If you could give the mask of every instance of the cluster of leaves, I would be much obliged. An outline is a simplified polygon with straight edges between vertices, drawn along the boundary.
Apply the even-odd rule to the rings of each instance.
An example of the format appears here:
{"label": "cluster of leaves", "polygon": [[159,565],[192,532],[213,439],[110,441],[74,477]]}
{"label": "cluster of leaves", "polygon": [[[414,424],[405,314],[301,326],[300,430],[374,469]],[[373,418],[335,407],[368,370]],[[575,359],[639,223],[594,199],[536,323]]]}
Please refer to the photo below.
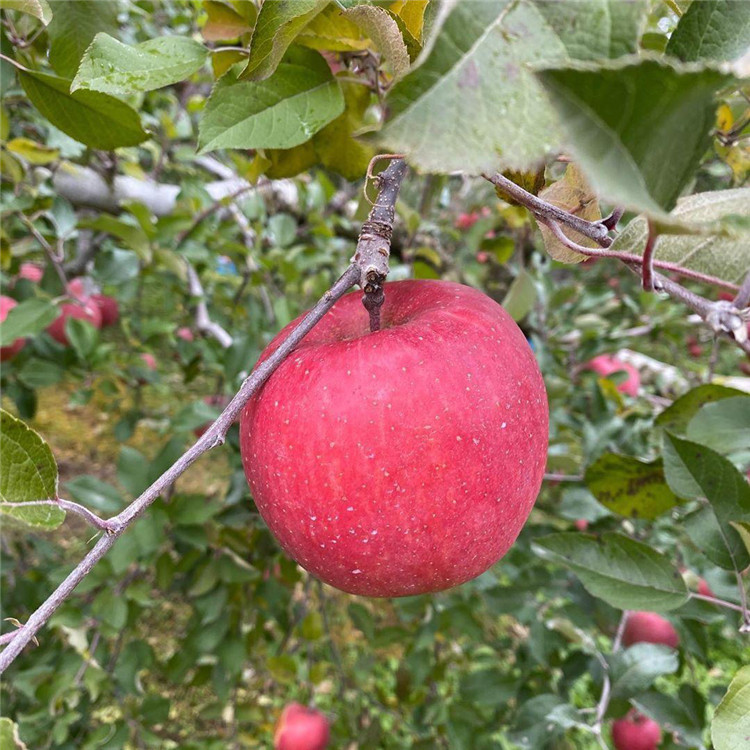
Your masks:
{"label": "cluster of leaves", "polygon": [[[3,416],[2,459],[37,466],[37,484],[2,470],[0,500],[25,501],[62,494],[106,516],[118,511],[181,455],[193,431],[218,413],[202,396],[232,394],[271,336],[322,293],[345,265],[368,205],[346,180],[361,179],[378,147],[407,153],[411,165],[433,176],[406,181],[399,204],[391,278],[448,278],[478,286],[506,306],[528,334],[545,376],[551,403],[550,471],[581,477],[545,488],[520,540],[498,567],[454,592],[387,602],[360,600],[318,587],[279,551],[248,496],[233,427],[224,452],[228,466],[209,463],[189,491],[181,483],[126,534],[52,619],[37,648],[22,655],[2,689],[4,708],[15,723],[0,721],[0,745],[75,748],[267,746],[279,706],[293,699],[313,701],[333,718],[334,746],[355,740],[364,748],[586,748],[599,746],[592,712],[608,679],[612,695],[601,719],[617,718],[633,705],[663,724],[667,746],[705,748],[714,706],[713,743],[720,750],[746,729],[748,676],[735,612],[688,597],[699,574],[721,599],[740,607],[739,575],[749,564],[750,500],[746,481],[748,396],[725,385],[707,385],[711,339],[704,333],[704,360],[687,357],[684,340],[696,330],[680,308],[639,292],[635,277],[611,278],[613,266],[587,264],[573,275],[560,264],[582,261],[544,232],[539,242],[529,216],[482,185],[445,174],[503,169],[536,193],[593,221],[601,216],[598,199],[629,209],[613,249],[641,253],[647,216],[665,231],[699,231],[661,237],[657,256],[736,284],[748,269],[746,155],[741,149],[748,103],[736,90],[742,67],[726,68],[747,47],[748,3],[711,0],[694,4],[612,0],[457,3],[447,14],[424,0],[365,3],[295,0],[272,2],[136,3],[124,15],[116,3],[3,0],[1,43],[2,270],[19,304],[3,325],[3,341],[26,336],[26,347],[1,370],[5,404],[30,421],[55,393],[49,440],[83,413],[104,412],[102,434],[115,440],[105,459],[116,469],[56,466],[47,447],[15,418]],[[87,550],[90,531],[62,509],[4,508],[3,616],[25,619]],[[71,319],[66,349],[45,334],[65,289],[29,224],[74,274],[81,273],[120,303],[121,323],[103,332]],[[621,608],[669,611],[682,639],[679,651],[643,644],[611,653]],[[593,355],[625,347],[644,351],[656,362],[640,399],[622,397],[613,381],[579,370]],[[198,271],[212,318],[232,334],[228,348],[208,336],[185,342],[176,331],[193,323],[195,302],[186,289],[186,260]],[[31,260],[46,266],[39,285],[16,277],[20,263]],[[536,168],[563,143],[578,165]],[[739,355],[722,346],[714,370],[734,374]],[[77,436],[76,449],[87,454],[94,432]],[[157,371],[144,367],[140,354],[156,353]],[[571,531],[578,520],[589,522],[589,535]],[[222,163],[204,155],[233,148]],[[681,396],[657,417],[654,405]],[[254,186],[231,204],[220,199]],[[716,94],[722,101],[715,135]]]}

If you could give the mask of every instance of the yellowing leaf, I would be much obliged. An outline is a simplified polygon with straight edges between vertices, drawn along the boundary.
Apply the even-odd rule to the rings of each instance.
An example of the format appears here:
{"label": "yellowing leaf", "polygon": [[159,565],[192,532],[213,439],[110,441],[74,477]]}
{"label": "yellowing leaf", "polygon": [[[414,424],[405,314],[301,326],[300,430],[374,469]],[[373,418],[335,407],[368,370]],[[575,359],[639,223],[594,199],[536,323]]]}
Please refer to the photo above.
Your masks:
{"label": "yellowing leaf", "polygon": [[429,0],[398,0],[390,6],[389,10],[400,17],[408,30],[417,41],[421,41],[422,39],[424,20],[424,13]]}
{"label": "yellowing leaf", "polygon": [[298,36],[294,42],[316,49],[334,51],[354,51],[367,49],[369,42],[363,35],[358,25],[344,15],[340,7],[332,3],[309,23]]}
{"label": "yellowing leaf", "polygon": [[734,122],[734,118],[730,107],[726,104],[722,104],[718,109],[716,127],[722,131],[728,131],[732,126]]}
{"label": "yellowing leaf", "polygon": [[410,66],[410,59],[406,45],[396,22],[384,9],[378,7],[361,5],[344,11],[345,15],[356,23],[368,36],[378,50],[390,65],[394,78],[399,79],[408,73]]}
{"label": "yellowing leaf", "polygon": [[216,79],[220,78],[235,64],[243,60],[247,56],[238,50],[220,50],[212,53],[211,62],[213,73]]}
{"label": "yellowing leaf", "polygon": [[45,165],[57,160],[59,157],[59,150],[36,142],[27,138],[16,138],[7,143],[7,149],[32,164],[37,165]]}
{"label": "yellowing leaf", "polygon": [[[539,197],[581,218],[591,221],[598,221],[601,217],[598,202],[579,168],[574,164],[569,164],[563,178],[541,191]],[[569,249],[557,239],[546,225],[538,222],[545,244],[545,248],[552,258],[564,263],[577,263],[584,260],[586,256]],[[586,247],[599,247],[594,241],[576,232],[569,227],[561,226],[562,232],[573,241]]]}
{"label": "yellowing leaf", "polygon": [[217,0],[204,0],[203,4],[208,16],[208,20],[202,30],[202,36],[208,41],[218,41],[235,39],[253,30],[253,24],[229,6]]}

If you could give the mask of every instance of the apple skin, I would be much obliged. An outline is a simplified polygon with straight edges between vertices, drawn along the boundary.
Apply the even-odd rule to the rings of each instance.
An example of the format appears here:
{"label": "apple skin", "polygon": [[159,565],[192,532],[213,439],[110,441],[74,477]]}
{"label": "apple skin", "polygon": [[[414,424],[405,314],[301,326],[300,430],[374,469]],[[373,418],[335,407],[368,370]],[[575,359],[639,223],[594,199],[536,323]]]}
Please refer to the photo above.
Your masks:
{"label": "apple skin", "polygon": [[710,597],[715,598],[716,596],[714,592],[711,589],[708,583],[701,577],[698,582],[697,589],[697,593],[701,595]]}
{"label": "apple skin", "polygon": [[632,711],[627,716],[614,722],[612,726],[612,738],[616,750],[656,750],[660,743],[662,736],[661,729],[658,723],[647,717]]}
{"label": "apple skin", "polygon": [[[447,589],[478,576],[503,556],[516,539],[538,495],[545,467],[548,436],[547,394],[535,359],[520,329],[501,306],[477,290],[454,283],[437,281],[403,281],[386,284],[381,330],[372,334],[359,292],[343,296],[243,409],[240,426],[240,445],[245,473],[260,513],[283,548],[298,564],[323,581],[349,593],[382,597],[405,596]],[[294,322],[272,341],[259,360],[264,361],[286,337]]]}
{"label": "apple skin", "polygon": [[611,355],[599,355],[591,360],[586,364],[584,369],[589,369],[604,377],[619,371],[625,371],[629,377],[617,386],[618,391],[625,394],[633,397],[637,396],[640,388],[640,375],[636,368],[628,363],[623,362],[617,358]]}
{"label": "apple skin", "polygon": [[579,519],[575,521],[575,526],[579,531],[584,532],[588,529],[589,524],[587,520],[583,519]]}
{"label": "apple skin", "polygon": [[106,327],[114,325],[119,320],[119,309],[118,302],[113,298],[107,295],[101,294],[92,294],[91,299],[99,309],[102,322],[102,327]]}
{"label": "apple skin", "polygon": [[69,282],[67,289],[68,295],[74,299],[81,301],[88,301],[91,297],[87,290],[86,282],[83,278],[79,277]]}
{"label": "apple skin", "polygon": [[676,649],[679,645],[679,635],[670,622],[656,613],[644,611],[635,611],[630,613],[626,622],[623,634],[623,643],[627,646],[642,642],[665,645]]}
{"label": "apple skin", "polygon": [[[9,361],[19,353],[26,343],[24,338],[18,338],[8,345],[0,348],[0,361]],[[16,300],[4,295],[0,295],[0,322],[5,321],[9,313],[17,304]]]}
{"label": "apple skin", "polygon": [[155,371],[157,368],[157,364],[154,356],[150,353],[141,353],[140,358],[144,365],[149,369]]}
{"label": "apple skin", "polygon": [[25,279],[33,283],[39,283],[43,276],[43,269],[36,265],[31,263],[22,263],[19,270],[18,277],[20,279]]}
{"label": "apple skin", "polygon": [[276,728],[274,736],[274,750],[323,750],[327,747],[330,736],[330,728],[328,720],[321,712],[306,707],[297,703],[291,703],[284,708]]}
{"label": "apple skin", "polygon": [[454,224],[455,228],[462,230],[468,230],[479,220],[480,216],[478,212],[474,211],[470,213],[462,213],[455,219]]}
{"label": "apple skin", "polygon": [[64,303],[60,306],[61,313],[55,321],[46,329],[50,336],[64,346],[68,346],[69,342],[65,330],[65,323],[68,318],[74,318],[87,321],[96,328],[101,328],[101,314],[97,306],[90,300],[79,300],[78,302]]}

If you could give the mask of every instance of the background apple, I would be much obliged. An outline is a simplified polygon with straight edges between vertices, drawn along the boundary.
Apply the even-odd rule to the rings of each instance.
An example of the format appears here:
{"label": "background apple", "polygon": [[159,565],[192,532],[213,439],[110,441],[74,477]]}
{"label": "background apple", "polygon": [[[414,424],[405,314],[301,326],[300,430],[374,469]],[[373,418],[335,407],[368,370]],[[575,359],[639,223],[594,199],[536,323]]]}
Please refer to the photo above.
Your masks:
{"label": "background apple", "polygon": [[656,613],[644,611],[634,611],[629,614],[623,633],[623,643],[628,646],[641,642],[666,645],[672,648],[677,648],[679,644],[679,635],[670,622]]}
{"label": "background apple", "polygon": [[119,307],[117,301],[113,298],[107,295],[98,293],[91,295],[91,300],[99,309],[102,321],[102,327],[113,326],[119,319]]}
{"label": "background apple", "polygon": [[[0,361],[7,361],[17,355],[20,350],[24,347],[26,339],[20,338],[13,341],[9,344],[0,348]],[[5,321],[11,309],[17,306],[16,300],[3,295],[0,298],[0,322]]]}
{"label": "background apple", "polygon": [[661,741],[661,728],[656,722],[632,710],[627,716],[616,721],[612,724],[612,738],[616,750],[656,750]]}
{"label": "background apple", "polygon": [[36,265],[31,263],[22,263],[19,270],[18,278],[26,279],[33,283],[39,283],[43,276],[43,269]]}
{"label": "background apple", "polygon": [[85,301],[90,299],[91,295],[88,290],[88,283],[83,277],[76,277],[68,283],[67,291],[69,296],[80,301]]}
{"label": "background apple", "polygon": [[96,328],[101,328],[101,315],[97,306],[90,300],[80,300],[76,302],[64,303],[60,305],[61,313],[55,321],[46,329],[49,335],[64,346],[68,346],[69,343],[65,329],[65,323],[68,318],[74,318],[87,321]]}
{"label": "background apple", "polygon": [[580,531],[586,531],[588,528],[588,521],[584,519],[579,519],[575,521],[575,527]]}
{"label": "background apple", "polygon": [[[450,282],[404,281],[388,284],[382,313],[383,329],[372,334],[359,293],[344,296],[285,361],[242,412],[240,443],[245,472],[261,515],[288,554],[321,580],[348,592],[373,596],[402,596],[446,589],[476,577],[501,558],[515,541],[537,497],[545,467],[549,418],[545,388],[535,359],[520,329],[498,304],[477,290]],[[286,336],[287,328],[273,340],[260,359],[266,358]]]}
{"label": "background apple", "polygon": [[613,355],[602,354],[592,359],[583,367],[595,372],[602,377],[606,377],[618,371],[624,371],[628,374],[628,378],[617,386],[618,391],[625,394],[636,397],[640,388],[640,375],[636,369],[631,364],[623,362]]}
{"label": "background apple", "polygon": [[329,742],[330,730],[328,719],[320,712],[297,703],[292,703],[285,707],[280,717],[274,736],[274,750],[324,750]]}
{"label": "background apple", "polygon": [[714,593],[707,582],[701,577],[698,582],[697,589],[697,593],[701,594],[701,595],[715,598],[716,595]]}
{"label": "background apple", "polygon": [[185,341],[190,342],[194,341],[194,335],[191,329],[187,327],[181,327],[176,330],[175,335],[179,338]]}

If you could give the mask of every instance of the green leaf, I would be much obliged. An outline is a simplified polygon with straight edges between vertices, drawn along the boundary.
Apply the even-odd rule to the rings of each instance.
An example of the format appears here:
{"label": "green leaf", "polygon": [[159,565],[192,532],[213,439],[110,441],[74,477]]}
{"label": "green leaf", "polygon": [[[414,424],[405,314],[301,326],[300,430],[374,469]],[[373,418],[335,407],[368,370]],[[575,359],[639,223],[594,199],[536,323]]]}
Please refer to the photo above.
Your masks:
{"label": "green leaf", "polygon": [[87,507],[107,513],[117,513],[124,507],[125,503],[121,494],[114,486],[90,475],[82,475],[76,477],[64,485],[65,491],[77,502]]}
{"label": "green leaf", "polygon": [[744,395],[742,391],[714,384],[705,384],[692,389],[672,403],[669,407],[659,414],[655,420],[655,425],[674,434],[685,435],[690,421],[704,405],[725,399]]}
{"label": "green leaf", "polygon": [[72,347],[81,360],[87,361],[95,349],[98,342],[98,329],[89,321],[68,317],[64,324],[66,336]]}
{"label": "green leaf", "polygon": [[731,526],[737,531],[750,555],[750,522],[730,522]]}
{"label": "green leaf", "polygon": [[2,507],[5,502],[21,503],[42,500],[53,500],[57,498],[58,478],[56,462],[47,443],[24,423],[0,408],[0,512],[10,515],[30,525],[50,529],[58,527],[65,519],[65,512],[58,507],[50,505],[15,508]]}
{"label": "green leaf", "polygon": [[494,707],[505,704],[515,697],[519,684],[518,678],[503,672],[499,669],[493,668],[487,668],[464,675],[461,680],[459,689],[462,700],[471,705],[477,705]]}
{"label": "green leaf", "polygon": [[49,60],[54,70],[62,77],[71,78],[75,75],[78,65],[85,52],[97,33],[102,32],[116,35],[118,30],[117,16],[118,12],[118,3],[114,0],[97,0],[97,2],[78,2],[74,0],[50,0],[53,16],[47,30],[50,45]]}
{"label": "green leaf", "polygon": [[98,91],[110,94],[125,94],[156,89],[176,83],[183,80],[201,68],[208,55],[208,50],[201,44],[187,37],[170,36],[153,39],[132,47],[124,44],[104,33],[98,33],[86,51],[71,86],[71,92],[81,89]]}
{"label": "green leaf", "polygon": [[612,687],[612,697],[626,699],[636,695],[649,688],[657,677],[666,674],[671,674],[677,671],[679,664],[678,655],[675,650],[665,646],[648,643],[638,643],[623,651],[610,655],[609,659],[611,671]]}
{"label": "green leaf", "polygon": [[247,66],[239,77],[256,81],[267,78],[273,74],[288,48],[299,32],[323,10],[328,3],[328,0],[275,0],[271,2],[264,2],[258,15],[250,44],[250,54]]}
{"label": "green leaf", "polygon": [[93,615],[116,630],[121,630],[127,623],[128,608],[125,599],[121,595],[116,593],[110,588],[105,588],[97,595],[92,604],[92,611]]}
{"label": "green leaf", "polygon": [[688,425],[686,437],[693,442],[705,445],[720,453],[726,454],[745,449],[750,445],[750,394],[725,399],[721,401],[705,405],[693,418]]}
{"label": "green leaf", "polygon": [[337,51],[355,51],[367,49],[370,44],[369,40],[364,38],[360,28],[343,14],[341,7],[335,3],[331,3],[311,21],[305,27],[295,39],[295,44],[299,44],[320,50]]}
{"label": "green leaf", "polygon": [[204,0],[203,5],[207,15],[207,21],[201,32],[203,37],[208,41],[218,41],[235,39],[252,30],[258,12],[252,3],[242,3],[242,9],[246,11],[244,16],[239,14],[236,10],[223,2],[218,2],[214,0]]}
{"label": "green leaf", "polygon": [[123,102],[108,95],[92,91],[80,91],[71,95],[69,91],[70,81],[43,73],[18,71],[18,76],[23,89],[39,112],[57,128],[76,140],[90,147],[104,150],[137,145],[148,138],[136,111]]}
{"label": "green leaf", "polygon": [[[445,16],[440,17],[439,28],[422,54],[422,62],[389,91],[387,102],[390,119],[378,136],[378,143],[408,155],[410,163],[424,171],[446,173],[458,170],[474,174],[495,169],[536,167],[545,154],[558,148],[561,135],[557,116],[529,67],[561,63],[579,54],[598,58],[621,52],[624,41],[614,42],[609,11],[618,4],[600,0],[565,4],[564,9],[556,9],[553,3],[483,1],[457,2]],[[631,38],[626,45],[629,50],[637,40],[637,28],[626,24]]]}
{"label": "green leaf", "polygon": [[5,341],[12,341],[19,338],[36,335],[42,331],[59,316],[59,307],[45,300],[31,298],[20,303],[9,312],[6,320],[0,323],[0,340]]}
{"label": "green leaf", "polygon": [[709,60],[722,61],[732,61],[747,51],[750,46],[750,4],[744,0],[704,0],[691,3],[672,34],[666,48],[666,53],[685,61]]}
{"label": "green leaf", "polygon": [[666,732],[674,733],[679,744],[691,747],[701,747],[703,742],[702,736],[704,720],[703,713],[697,714],[683,699],[651,690],[640,693],[634,697],[633,703],[640,712],[655,720]]}
{"label": "green leaf", "polygon": [[342,113],[344,109],[343,95],[326,62],[318,52],[304,48],[296,48],[290,52],[270,79],[263,81],[237,81],[230,72],[217,83],[207,103],[200,126],[198,142],[202,152],[223,148],[272,148],[286,149],[303,143]]}
{"label": "green leaf", "polygon": [[[694,194],[681,199],[668,217],[673,224],[682,224],[688,229],[703,230],[699,233],[687,234],[663,234],[658,237],[655,248],[655,259],[671,262],[692,270],[711,275],[739,285],[750,268],[750,233],[738,231],[718,233],[716,228],[722,220],[731,220],[737,217],[750,217],[750,187]],[[640,216],[628,224],[615,240],[610,249],[640,255],[645,247],[648,231],[647,217]]]}
{"label": "green leaf", "polygon": [[631,457],[609,453],[603,455],[588,468],[585,475],[585,483],[600,503],[609,509],[621,515],[652,520],[679,503],[678,499],[666,484],[661,460],[647,463]]}
{"label": "green leaf", "polygon": [[665,611],[681,606],[688,598],[687,588],[682,578],[666,557],[644,544],[615,533],[606,533],[598,537],[577,533],[558,533],[534,541],[534,546],[545,559],[569,567],[581,580],[584,586],[591,594],[620,609],[645,609],[653,611]]}
{"label": "green leaf", "polygon": [[[709,448],[665,433],[663,449],[665,475],[669,485],[676,494],[689,499],[703,497],[707,499],[715,520],[718,531],[729,558],[716,563],[725,568],[741,571],[750,564],[750,558],[737,531],[731,525],[731,521],[750,521],[750,485],[745,478],[730,461]],[[709,532],[715,537],[715,530],[711,531],[704,514],[700,518],[703,523],[703,529],[688,519],[686,530],[697,539],[705,541]],[[710,547],[716,548],[715,541]]]}
{"label": "green leaf", "polygon": [[715,750],[739,750],[746,745],[748,736],[750,736],[750,666],[744,666],[735,675],[726,693],[715,712],[711,727],[711,737]]}
{"label": "green leaf", "polygon": [[406,45],[397,23],[385,9],[373,6],[359,5],[343,12],[344,16],[358,25],[370,39],[375,47],[388,62],[395,79],[401,78],[408,73],[410,66],[410,60]]}
{"label": "green leaf", "polygon": [[21,369],[18,373],[18,377],[21,382],[28,387],[33,389],[47,387],[55,384],[61,381],[65,375],[65,370],[59,365],[49,360],[33,357],[26,361]]}
{"label": "green leaf", "polygon": [[40,20],[45,26],[49,23],[52,17],[52,12],[47,0],[0,0],[0,8],[9,10],[13,10],[33,16]]}
{"label": "green leaf", "polygon": [[525,317],[533,308],[537,298],[537,290],[533,279],[527,271],[522,270],[513,281],[505,297],[501,304],[516,322]]}
{"label": "green leaf", "polygon": [[[28,750],[27,745],[21,741],[18,732],[18,726],[7,717],[0,717],[0,747],[4,750]],[[8,7],[4,1],[2,7]]]}
{"label": "green leaf", "polygon": [[151,261],[152,254],[148,236],[140,224],[133,223],[107,214],[100,214],[94,219],[83,219],[78,223],[81,227],[108,233],[121,240],[128,247],[136,253],[140,259],[147,263]]}
{"label": "green leaf", "polygon": [[538,71],[537,76],[544,85],[561,120],[573,155],[584,170],[597,193],[618,205],[660,217],[673,208],[681,191],[692,177],[709,145],[715,121],[715,92],[733,80],[730,75],[700,66],[669,64],[661,60],[628,57],[616,62],[598,66],[590,64]]}

